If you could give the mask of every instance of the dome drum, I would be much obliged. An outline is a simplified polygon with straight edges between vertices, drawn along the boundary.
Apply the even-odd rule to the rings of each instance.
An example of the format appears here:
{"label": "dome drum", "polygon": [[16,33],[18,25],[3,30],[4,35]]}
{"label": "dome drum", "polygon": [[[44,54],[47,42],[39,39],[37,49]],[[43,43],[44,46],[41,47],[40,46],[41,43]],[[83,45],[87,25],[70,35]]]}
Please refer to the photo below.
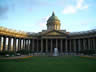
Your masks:
{"label": "dome drum", "polygon": [[56,17],[53,11],[51,18],[50,16],[49,18],[46,25],[47,25],[47,30],[60,30],[60,21],[57,16]]}

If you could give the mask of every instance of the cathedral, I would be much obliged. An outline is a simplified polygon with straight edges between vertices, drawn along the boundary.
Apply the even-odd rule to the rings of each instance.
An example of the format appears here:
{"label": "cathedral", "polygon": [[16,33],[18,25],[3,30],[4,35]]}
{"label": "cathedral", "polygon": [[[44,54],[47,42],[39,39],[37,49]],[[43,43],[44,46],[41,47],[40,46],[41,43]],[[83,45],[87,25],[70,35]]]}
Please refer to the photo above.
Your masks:
{"label": "cathedral", "polygon": [[15,52],[13,53],[19,52],[23,50],[35,55],[53,55],[55,47],[58,51],[59,56],[60,55],[64,55],[68,54],[66,55],[80,54],[81,51],[86,50],[96,50],[96,31],[95,29],[93,30],[77,32],[68,32],[65,30],[61,30],[60,27],[61,26],[60,21],[57,16],[56,16],[54,12],[52,14],[47,21],[46,27],[47,25],[47,30],[42,30],[42,32],[35,33],[23,32],[23,31],[21,32],[14,30],[9,29],[4,27],[0,27],[0,52],[6,52],[4,51],[11,52]]}

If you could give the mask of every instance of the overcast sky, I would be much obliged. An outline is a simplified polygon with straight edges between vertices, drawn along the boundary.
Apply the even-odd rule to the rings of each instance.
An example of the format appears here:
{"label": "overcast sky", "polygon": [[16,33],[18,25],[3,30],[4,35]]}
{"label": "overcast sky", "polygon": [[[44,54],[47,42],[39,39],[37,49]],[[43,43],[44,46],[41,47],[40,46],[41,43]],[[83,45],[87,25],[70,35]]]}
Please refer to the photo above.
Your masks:
{"label": "overcast sky", "polygon": [[54,10],[56,16],[60,19],[61,23],[61,29],[65,30],[65,29],[70,32],[79,31],[85,31],[87,30],[96,29],[96,0],[0,0],[0,26],[2,26],[13,29],[29,32],[39,32],[48,28],[46,28],[46,22],[47,20],[51,15]]}

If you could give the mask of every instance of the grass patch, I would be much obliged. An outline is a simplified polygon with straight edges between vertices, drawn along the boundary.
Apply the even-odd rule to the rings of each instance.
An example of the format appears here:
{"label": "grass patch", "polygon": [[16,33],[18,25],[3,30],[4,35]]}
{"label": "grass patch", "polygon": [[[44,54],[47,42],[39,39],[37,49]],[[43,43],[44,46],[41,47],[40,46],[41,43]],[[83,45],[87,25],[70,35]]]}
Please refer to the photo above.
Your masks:
{"label": "grass patch", "polygon": [[47,57],[39,56],[37,57],[33,56],[33,57],[25,59],[18,59],[4,60],[0,60],[0,71],[3,72],[96,72],[96,59],[87,58],[75,56],[71,56],[55,57]]}

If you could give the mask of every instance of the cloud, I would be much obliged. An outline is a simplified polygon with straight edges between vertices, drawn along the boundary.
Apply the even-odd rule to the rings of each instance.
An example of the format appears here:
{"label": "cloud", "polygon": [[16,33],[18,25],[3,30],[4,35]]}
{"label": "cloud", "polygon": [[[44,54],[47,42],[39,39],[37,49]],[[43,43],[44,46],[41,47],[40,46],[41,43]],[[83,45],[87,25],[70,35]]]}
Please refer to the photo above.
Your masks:
{"label": "cloud", "polygon": [[82,8],[82,3],[83,5],[84,0],[77,0],[77,8]]}
{"label": "cloud", "polygon": [[72,6],[69,6],[65,8],[63,12],[64,14],[75,13],[76,12],[76,8]]}
{"label": "cloud", "polygon": [[8,12],[8,7],[6,6],[0,6],[0,19],[2,20],[3,19],[7,19],[9,17],[5,14]]}
{"label": "cloud", "polygon": [[89,5],[85,4],[84,0],[72,0],[76,2],[76,5],[70,5],[66,6],[62,12],[64,14],[72,14],[78,12],[78,10],[83,10],[88,8],[88,6]]}
{"label": "cloud", "polygon": [[9,9],[8,0],[0,0],[0,19],[3,19],[7,18],[7,15],[6,15]]}
{"label": "cloud", "polygon": [[1,16],[7,12],[8,11],[8,7],[6,6],[0,6],[0,16]]}
{"label": "cloud", "polygon": [[76,8],[79,9],[84,9],[88,8],[88,5],[84,4],[84,0],[77,0],[77,3]]}

